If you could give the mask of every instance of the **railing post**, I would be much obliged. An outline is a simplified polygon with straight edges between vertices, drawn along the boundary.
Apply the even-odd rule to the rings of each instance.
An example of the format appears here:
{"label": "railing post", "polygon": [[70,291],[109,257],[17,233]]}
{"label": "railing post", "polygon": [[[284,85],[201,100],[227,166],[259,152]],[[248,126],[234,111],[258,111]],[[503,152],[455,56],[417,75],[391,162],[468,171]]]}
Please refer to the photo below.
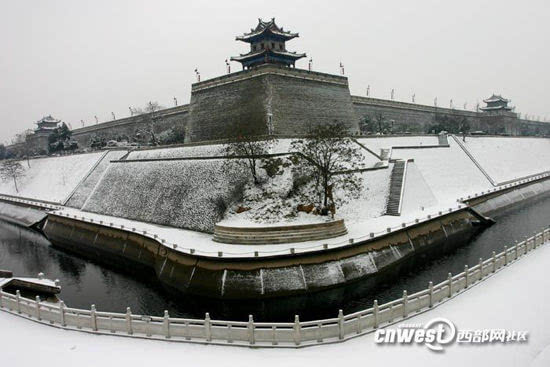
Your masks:
{"label": "railing post", "polygon": [[377,300],[374,300],[373,303],[373,328],[375,328],[375,330],[378,326],[378,317],[379,309]]}
{"label": "railing post", "polygon": [[127,333],[128,335],[132,335],[133,333],[132,321],[132,317],[131,308],[127,306],[126,315]]}
{"label": "railing post", "polygon": [[167,310],[164,311],[163,327],[165,335],[165,338],[169,339],[171,337],[170,332],[170,319],[169,314]]}
{"label": "railing post", "polygon": [[469,284],[469,269],[468,265],[466,265],[464,266],[465,280],[465,288],[468,288]]}
{"label": "railing post", "polygon": [[493,264],[492,272],[495,273],[496,269],[496,253],[494,250],[492,253],[492,266]]}
{"label": "railing post", "polygon": [[277,331],[275,326],[272,326],[272,345],[278,345]]}
{"label": "railing post", "polygon": [[505,258],[504,266],[508,265],[508,251],[507,246],[504,246],[504,260]]}
{"label": "railing post", "polygon": [[433,294],[434,296],[433,282],[431,281],[429,281],[428,289],[429,291],[429,308],[432,308],[433,306]]}
{"label": "railing post", "polygon": [[254,325],[253,315],[249,315],[248,328],[248,334],[249,342],[251,345],[255,344]]}
{"label": "railing post", "polygon": [[448,275],[448,279],[447,281],[448,287],[448,297],[451,297],[452,295],[452,275],[449,271]]}
{"label": "railing post", "polygon": [[338,320],[339,334],[339,338],[340,340],[344,339],[344,319],[343,310],[341,309],[339,309],[338,314]]}
{"label": "railing post", "polygon": [[36,318],[39,320],[41,320],[40,305],[40,303],[41,301],[39,296],[37,296],[35,297],[36,307]]}
{"label": "railing post", "polygon": [[481,257],[479,259],[479,265],[480,275],[479,279],[480,281],[483,277],[483,261]]}
{"label": "railing post", "polygon": [[299,319],[299,315],[295,315],[294,326],[294,341],[296,345],[300,345],[301,341],[301,328]]}
{"label": "railing post", "polygon": [[97,331],[97,323],[96,312],[96,308],[94,304],[92,304],[91,307],[91,315],[90,313],[91,319],[91,326],[93,331]]}
{"label": "railing post", "polygon": [[66,327],[65,314],[65,306],[64,301],[60,301],[59,312],[60,310],[60,322],[63,327]]}
{"label": "railing post", "polygon": [[211,340],[211,320],[208,312],[205,315],[204,325],[205,329],[205,336],[207,341],[210,342]]}
{"label": "railing post", "polygon": [[3,296],[1,288],[0,289],[0,309],[2,309],[4,307],[3,302]]}
{"label": "railing post", "polygon": [[519,259],[518,258],[518,249],[519,245],[518,241],[515,241],[515,260]]}
{"label": "railing post", "polygon": [[403,292],[402,302],[403,306],[403,318],[406,318],[408,314],[407,308],[408,298],[407,292],[405,289]]}
{"label": "railing post", "polygon": [[16,310],[19,315],[21,313],[20,300],[20,291],[18,290],[16,290]]}

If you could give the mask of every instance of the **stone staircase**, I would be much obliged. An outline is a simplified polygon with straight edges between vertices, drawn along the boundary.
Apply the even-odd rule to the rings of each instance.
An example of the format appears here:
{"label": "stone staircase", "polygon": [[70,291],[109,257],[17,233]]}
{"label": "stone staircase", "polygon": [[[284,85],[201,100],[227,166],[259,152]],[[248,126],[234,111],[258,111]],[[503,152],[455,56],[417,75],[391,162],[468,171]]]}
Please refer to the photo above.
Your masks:
{"label": "stone staircase", "polygon": [[388,200],[386,206],[386,215],[400,216],[402,195],[404,186],[404,182],[407,162],[403,160],[399,160],[394,163],[391,175],[390,182],[390,187]]}
{"label": "stone staircase", "polygon": [[276,244],[300,242],[326,239],[346,235],[347,230],[342,219],[328,222],[315,224],[297,225],[270,227],[233,227],[218,225],[215,226],[213,240],[217,242],[232,244],[261,245],[262,244]]}

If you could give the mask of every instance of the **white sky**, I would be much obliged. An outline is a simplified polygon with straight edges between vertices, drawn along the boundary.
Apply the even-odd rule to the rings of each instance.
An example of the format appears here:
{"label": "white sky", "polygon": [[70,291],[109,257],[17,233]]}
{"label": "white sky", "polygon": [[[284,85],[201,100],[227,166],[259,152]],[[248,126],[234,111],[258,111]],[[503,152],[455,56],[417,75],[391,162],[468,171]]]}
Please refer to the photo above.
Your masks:
{"label": "white sky", "polygon": [[[195,81],[194,69],[198,66],[203,80],[225,73],[225,58],[247,51],[247,44],[234,41],[234,37],[256,26],[258,16],[267,19],[275,16],[279,26],[300,33],[300,37],[288,43],[288,49],[306,53],[314,59],[314,70],[338,74],[340,60],[344,63],[352,94],[364,95],[368,84],[374,97],[389,98],[391,89],[395,87],[396,99],[409,101],[414,92],[418,103],[432,104],[436,95],[440,106],[448,106],[451,97],[457,107],[468,101],[469,109],[495,91],[511,99],[518,111],[531,115],[550,118],[549,93],[546,88],[550,83],[550,50],[550,2],[544,0],[514,1],[472,0],[450,1],[421,0],[303,1],[296,0],[180,1],[99,0],[91,1],[62,0],[38,1],[21,1],[0,0],[0,42],[2,49],[0,56],[0,141],[8,141],[15,134],[33,126],[35,121],[48,113],[78,128],[81,118],[89,125],[95,123],[94,114],[102,121],[110,120],[112,110],[118,118],[128,116],[128,106],[142,106],[151,100],[172,107],[174,95],[180,104],[188,103],[191,83]],[[307,59],[302,59],[296,66],[307,69]],[[233,70],[240,70],[238,63],[232,63]]]}

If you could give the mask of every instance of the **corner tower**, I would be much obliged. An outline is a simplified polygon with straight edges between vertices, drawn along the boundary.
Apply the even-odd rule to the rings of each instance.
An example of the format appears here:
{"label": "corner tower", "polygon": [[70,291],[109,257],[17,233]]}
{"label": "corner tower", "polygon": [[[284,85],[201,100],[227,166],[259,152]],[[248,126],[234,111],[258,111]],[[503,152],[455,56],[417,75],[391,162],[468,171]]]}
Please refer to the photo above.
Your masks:
{"label": "corner tower", "polygon": [[299,136],[309,133],[315,126],[339,121],[348,127],[350,134],[356,134],[359,130],[359,124],[353,108],[347,77],[294,68],[295,61],[306,55],[286,51],[286,41],[296,38],[298,34],[285,31],[277,26],[273,18],[270,22],[259,21],[258,26],[245,35],[237,37],[237,40],[250,43],[251,49],[247,54],[231,58],[243,64],[243,70],[192,84],[189,120],[186,130],[186,142],[197,142],[229,138],[233,134],[244,131],[255,136]]}
{"label": "corner tower", "polygon": [[306,53],[298,53],[287,51],[285,42],[300,36],[299,34],[286,31],[276,25],[274,17],[269,22],[265,22],[260,19],[257,26],[248,33],[236,37],[236,40],[248,43],[250,44],[250,52],[246,54],[242,54],[231,58],[232,61],[236,61],[242,64],[243,69],[249,68],[263,64],[277,64],[289,67],[294,67],[297,60],[301,58],[306,57]]}

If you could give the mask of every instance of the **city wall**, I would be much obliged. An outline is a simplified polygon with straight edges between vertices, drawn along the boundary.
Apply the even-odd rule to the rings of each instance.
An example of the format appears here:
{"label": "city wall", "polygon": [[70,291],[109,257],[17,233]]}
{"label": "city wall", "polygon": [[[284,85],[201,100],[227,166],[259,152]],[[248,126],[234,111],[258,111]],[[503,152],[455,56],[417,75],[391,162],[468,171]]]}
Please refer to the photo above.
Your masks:
{"label": "city wall", "polygon": [[[359,134],[359,124],[367,116],[373,119],[379,114],[393,124],[393,132],[427,133],[436,122],[436,116],[443,115],[466,117],[470,125],[470,131],[482,131],[488,134],[525,135],[550,135],[550,123],[519,119],[514,112],[494,113],[480,112],[423,105],[419,104],[350,95],[347,77],[282,67],[274,65],[264,65],[253,69],[241,71],[193,84],[190,104],[164,109],[151,115],[139,115],[74,129],[73,137],[81,147],[88,147],[93,137],[101,137],[107,140],[135,136],[138,131],[152,128],[157,135],[176,127],[184,128],[186,134],[185,142],[194,142],[214,140],[226,137],[230,133],[245,126],[248,131],[261,135],[270,134],[283,135],[304,134],[314,125],[337,121],[345,123],[353,135]],[[20,145],[13,145],[11,149],[18,153],[22,149]]]}

